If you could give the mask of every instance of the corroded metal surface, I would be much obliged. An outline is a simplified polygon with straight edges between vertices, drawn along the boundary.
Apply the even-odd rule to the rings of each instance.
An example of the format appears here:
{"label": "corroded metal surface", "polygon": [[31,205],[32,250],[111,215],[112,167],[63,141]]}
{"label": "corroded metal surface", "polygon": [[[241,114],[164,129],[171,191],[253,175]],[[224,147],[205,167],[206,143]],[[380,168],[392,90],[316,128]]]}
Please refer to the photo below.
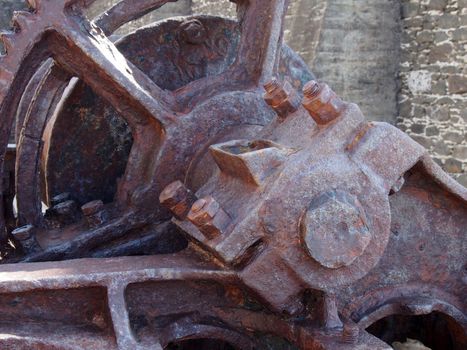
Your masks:
{"label": "corroded metal surface", "polygon": [[[3,179],[1,227],[4,246],[0,271],[0,345],[10,349],[389,349],[377,336],[390,343],[412,333],[398,326],[389,331],[383,327],[401,316],[412,322],[443,325],[446,348],[464,349],[467,345],[465,234],[467,230],[467,191],[440,170],[422,147],[388,124],[367,122],[357,106],[343,101],[323,82],[316,82],[301,60],[281,43],[283,23],[287,0],[237,0],[238,22],[207,16],[171,19],[148,26],[114,42],[107,37],[122,25],[170,1],[122,1],[91,22],[80,11],[94,1],[35,0],[30,2],[31,12],[15,14],[15,32],[1,34],[8,54],[0,58],[0,105]],[[17,144],[6,148],[12,131]],[[427,338],[428,345],[440,344]]]}

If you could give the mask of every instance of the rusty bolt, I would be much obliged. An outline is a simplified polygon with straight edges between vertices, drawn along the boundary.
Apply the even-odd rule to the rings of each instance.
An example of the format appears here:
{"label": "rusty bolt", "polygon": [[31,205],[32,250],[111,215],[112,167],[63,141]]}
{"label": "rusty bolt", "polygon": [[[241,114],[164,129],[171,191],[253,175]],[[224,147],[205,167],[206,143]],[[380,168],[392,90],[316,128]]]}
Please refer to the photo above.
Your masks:
{"label": "rusty bolt", "polygon": [[172,212],[176,218],[181,220],[185,220],[192,206],[197,200],[196,195],[191,192],[181,181],[175,181],[167,186],[161,193],[159,199],[161,204]]}
{"label": "rusty bolt", "polygon": [[29,253],[37,251],[41,249],[35,237],[34,226],[30,225],[26,225],[15,229],[12,233],[12,235],[16,242],[21,246],[25,253]]}
{"label": "rusty bolt", "polygon": [[107,218],[107,214],[104,208],[104,203],[100,200],[95,200],[84,204],[81,208],[82,212],[89,226],[93,227],[101,224],[105,222]]}
{"label": "rusty bolt", "polygon": [[71,200],[67,200],[65,201],[60,203],[54,206],[53,209],[58,215],[67,216],[73,216],[76,214],[78,207],[75,201]]}
{"label": "rusty bolt", "polygon": [[192,205],[191,210],[191,212],[194,214],[198,213],[205,207],[207,202],[206,199],[203,198],[198,200]]}
{"label": "rusty bolt", "polygon": [[85,216],[89,216],[97,213],[103,209],[104,205],[102,201],[100,200],[94,200],[83,205],[81,208],[82,211]]}
{"label": "rusty bolt", "polygon": [[219,204],[213,197],[209,196],[208,197],[200,199],[194,203],[187,217],[208,239],[212,239],[222,234],[230,223],[230,218],[226,212],[221,208]]}
{"label": "rusty bolt", "polygon": [[273,108],[280,117],[285,117],[289,114],[295,112],[299,108],[300,104],[300,98],[296,90],[292,87],[290,83],[286,81],[284,84],[279,83],[276,79],[274,79],[264,85],[266,92],[264,96],[265,102]]}
{"label": "rusty bolt", "polygon": [[353,323],[346,323],[344,326],[342,334],[342,341],[345,343],[350,344],[354,344],[358,342],[359,337],[359,333],[360,331],[358,325],[357,325]]}
{"label": "rusty bolt", "polygon": [[324,267],[335,269],[352,264],[353,261],[362,254],[369,243],[371,236],[364,211],[357,198],[348,193],[341,191],[331,191],[323,194],[315,198],[310,205],[303,217],[301,223],[302,238],[305,246],[310,256]]}
{"label": "rusty bolt", "polygon": [[345,106],[344,102],[330,89],[328,85],[323,83],[312,80],[303,87],[304,99],[302,103],[316,123],[320,125],[325,125],[338,118],[343,110]]}
{"label": "rusty bolt", "polygon": [[207,39],[207,32],[205,27],[200,21],[195,19],[190,19],[192,20],[187,20],[182,23],[179,28],[179,32],[182,39],[186,42],[190,44],[198,45],[204,43]]}
{"label": "rusty bolt", "polygon": [[55,206],[59,204],[67,201],[71,199],[71,197],[70,193],[66,192],[55,196],[51,199],[51,206]]}
{"label": "rusty bolt", "polygon": [[64,195],[54,202],[57,204],[48,209],[45,214],[45,219],[52,225],[56,227],[60,227],[71,224],[79,220],[80,214],[78,205],[75,201],[68,199],[67,201]]}

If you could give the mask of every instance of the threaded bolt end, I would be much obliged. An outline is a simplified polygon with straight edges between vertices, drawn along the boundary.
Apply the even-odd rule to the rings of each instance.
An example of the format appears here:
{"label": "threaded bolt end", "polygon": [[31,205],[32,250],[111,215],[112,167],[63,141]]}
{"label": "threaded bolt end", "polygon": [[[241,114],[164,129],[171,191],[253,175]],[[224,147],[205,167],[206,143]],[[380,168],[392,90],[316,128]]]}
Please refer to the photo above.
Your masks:
{"label": "threaded bolt end", "polygon": [[199,212],[200,211],[205,207],[207,203],[206,199],[202,198],[196,201],[191,208],[191,211],[195,213]]}
{"label": "threaded bolt end", "polygon": [[313,80],[309,82],[304,86],[303,91],[305,97],[310,98],[316,97],[321,91],[321,88],[317,81]]}
{"label": "threaded bolt end", "polygon": [[277,80],[277,79],[274,78],[274,79],[264,85],[265,90],[269,93],[271,93],[276,90],[281,88],[281,86]]}
{"label": "threaded bolt end", "polygon": [[343,329],[342,336],[342,340],[344,343],[353,344],[357,342],[359,337],[359,331],[360,331],[357,325],[353,324],[345,324]]}

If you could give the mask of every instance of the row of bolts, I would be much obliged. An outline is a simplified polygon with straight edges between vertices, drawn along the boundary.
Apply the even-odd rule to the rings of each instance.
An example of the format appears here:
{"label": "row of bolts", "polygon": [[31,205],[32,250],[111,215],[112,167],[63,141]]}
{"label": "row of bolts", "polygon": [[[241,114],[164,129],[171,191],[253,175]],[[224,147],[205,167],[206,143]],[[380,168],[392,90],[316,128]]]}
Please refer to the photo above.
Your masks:
{"label": "row of bolts", "polygon": [[[30,253],[40,251],[41,249],[36,239],[36,226],[29,224],[17,228],[11,232],[16,244],[19,244],[25,253]],[[51,202],[52,203],[52,207],[49,213],[54,213],[54,215],[62,217],[66,220],[73,221],[72,217],[75,216],[78,211],[77,205],[75,201],[70,198],[70,193],[63,193],[54,197]],[[107,213],[104,209],[104,203],[100,200],[93,200],[81,206],[81,213],[84,217],[88,226],[93,227],[97,226],[106,221]]]}
{"label": "row of bolts", "polygon": [[[288,114],[297,110],[301,102],[316,122],[321,125],[328,123],[336,118],[343,104],[327,85],[313,80],[306,84],[303,89],[304,98],[303,103],[294,88],[287,82],[281,84],[278,80],[274,79],[264,85],[266,92],[264,99],[279,115],[284,117]],[[165,193],[161,194],[161,203],[173,211],[172,207],[182,204],[172,203],[175,198],[169,200],[168,196],[176,197],[175,192],[179,191],[178,196],[184,197],[184,201],[188,201],[185,206],[190,205],[185,209],[190,209],[194,202],[193,210],[186,210],[183,219],[189,214],[189,219],[199,226],[204,227],[200,230],[211,240],[221,233],[222,227],[227,225],[228,216],[212,198],[201,199],[197,202],[182,184],[177,183],[173,186],[166,188]],[[35,250],[39,248],[34,235],[34,225],[25,225],[14,230],[12,234],[16,241],[27,251]],[[103,202],[99,200],[94,200],[82,206],[81,211],[91,227],[103,222]],[[70,205],[69,194],[65,193],[54,197],[55,204]],[[218,228],[209,224],[209,221],[217,221]],[[327,104],[336,107],[332,109],[326,108]],[[192,197],[193,201],[187,200]]]}
{"label": "row of bolts", "polygon": [[[336,119],[344,109],[344,104],[336,94],[325,84],[312,80],[303,87],[304,100],[302,101],[296,91],[288,82],[281,84],[278,80],[274,79],[263,86],[266,91],[264,98],[266,103],[272,107],[281,118],[298,110],[301,103],[318,125],[325,125]],[[171,210],[176,218],[182,220],[188,219],[199,228],[201,233],[208,239],[212,239],[220,235],[231,221],[228,215],[211,196],[199,199],[178,180],[164,189],[160,196],[161,204]],[[16,241],[20,243],[23,249],[28,252],[40,250],[34,234],[34,225],[25,225],[14,230],[12,234]],[[105,221],[104,203],[100,200],[94,200],[82,206],[81,211],[90,227],[95,226]],[[342,340],[346,343],[356,343],[359,336],[359,329],[357,325],[351,323],[343,325]],[[67,200],[68,194],[63,194],[54,198],[57,204],[71,202]]]}

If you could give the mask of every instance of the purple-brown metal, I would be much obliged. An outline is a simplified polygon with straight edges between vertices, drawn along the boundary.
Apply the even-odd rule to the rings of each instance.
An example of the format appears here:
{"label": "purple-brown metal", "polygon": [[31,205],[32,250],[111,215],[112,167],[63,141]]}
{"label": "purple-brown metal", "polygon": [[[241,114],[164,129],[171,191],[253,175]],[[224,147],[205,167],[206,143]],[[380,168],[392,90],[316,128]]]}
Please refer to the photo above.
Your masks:
{"label": "purple-brown metal", "polygon": [[[4,247],[0,272],[0,346],[9,349],[389,349],[388,343],[414,336],[432,348],[459,349],[467,348],[466,273],[467,190],[441,171],[422,148],[402,132],[384,123],[367,122],[357,106],[343,101],[323,82],[317,82],[297,55],[281,43],[287,0],[237,0],[238,21],[206,16],[170,19],[150,25],[113,42],[107,37],[122,25],[172,1],[121,1],[91,22],[81,12],[94,1],[30,0],[31,11],[15,14],[14,32],[1,35],[8,53],[0,59],[0,105],[3,182],[0,221]],[[6,149],[13,131],[17,146]]]}

